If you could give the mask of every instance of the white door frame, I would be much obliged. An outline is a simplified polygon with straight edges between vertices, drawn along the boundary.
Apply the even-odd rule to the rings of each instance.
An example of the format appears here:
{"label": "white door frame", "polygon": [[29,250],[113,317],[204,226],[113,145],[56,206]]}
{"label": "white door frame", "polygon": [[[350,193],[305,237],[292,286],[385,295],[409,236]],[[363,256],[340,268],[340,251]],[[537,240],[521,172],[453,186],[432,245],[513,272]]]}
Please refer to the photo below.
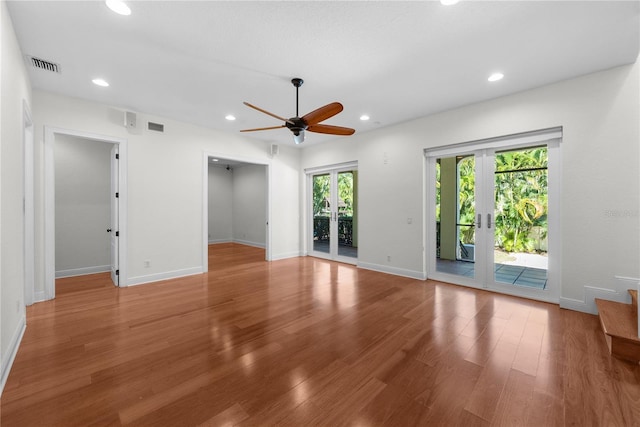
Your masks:
{"label": "white door frame", "polygon": [[[427,172],[426,187],[426,210],[424,229],[426,230],[427,240],[424,263],[427,267],[427,278],[491,290],[507,294],[550,302],[558,303],[560,298],[561,260],[562,246],[560,225],[561,219],[560,195],[561,189],[561,152],[562,128],[558,127],[520,134],[440,147],[425,149],[425,168]],[[437,157],[450,156],[475,152],[482,150],[494,150],[503,148],[516,149],[534,145],[538,143],[545,143],[548,149],[548,180],[549,184],[548,203],[549,268],[547,274],[547,292],[517,287],[494,285],[489,288],[484,276],[490,276],[493,266],[486,265],[486,271],[478,271],[483,283],[478,280],[439,272],[436,268],[435,225],[435,162]],[[486,214],[487,207],[482,206],[483,200],[477,200],[481,208],[475,212]],[[485,241],[484,248],[490,244]]]}
{"label": "white door frame", "polygon": [[27,103],[23,101],[23,134],[24,190],[23,194],[24,198],[23,206],[24,220],[24,305],[32,305],[35,300],[35,220],[34,197],[34,133],[32,117]]}
{"label": "white door frame", "polygon": [[271,161],[267,161],[259,159],[243,157],[226,154],[211,152],[204,150],[202,158],[203,193],[202,198],[202,229],[201,233],[202,237],[202,270],[204,274],[208,271],[208,178],[209,158],[214,158],[263,166],[266,168],[267,190],[266,204],[265,245],[265,261],[272,261],[272,251],[271,244],[272,240],[271,213],[272,187],[272,180]]}
{"label": "white door frame", "polygon": [[[333,238],[334,234],[337,229],[337,192],[335,195],[333,190],[337,190],[337,174],[346,171],[358,170],[358,162],[354,161],[326,166],[310,168],[305,169],[307,190],[306,203],[307,218],[305,236],[306,234],[306,254],[316,257],[333,260],[345,263],[357,265],[359,259],[350,257],[338,255],[337,250],[337,238]],[[331,187],[331,205],[336,207],[336,221],[330,220],[331,236],[330,253],[317,252],[313,250],[313,223],[313,175],[329,174],[332,180]],[[358,197],[356,193],[355,197]]]}
{"label": "white door frame", "polygon": [[128,152],[126,139],[87,132],[45,126],[44,153],[44,240],[45,254],[44,258],[45,264],[45,300],[55,299],[55,141],[56,135],[65,135],[82,138],[90,141],[117,144],[119,148],[119,165],[118,178],[120,191],[118,212],[119,222],[119,287],[127,287],[127,267],[126,263],[127,255],[127,200],[128,196],[127,187],[127,172]]}
{"label": "white door frame", "polygon": [[120,228],[119,223],[119,212],[118,214],[120,188],[118,179],[119,169],[119,144],[112,144],[110,155],[110,169],[111,173],[110,182],[110,225],[109,229],[110,237],[110,262],[111,278],[114,285],[119,286],[120,281],[119,272],[119,261],[118,257],[119,251],[119,232]]}

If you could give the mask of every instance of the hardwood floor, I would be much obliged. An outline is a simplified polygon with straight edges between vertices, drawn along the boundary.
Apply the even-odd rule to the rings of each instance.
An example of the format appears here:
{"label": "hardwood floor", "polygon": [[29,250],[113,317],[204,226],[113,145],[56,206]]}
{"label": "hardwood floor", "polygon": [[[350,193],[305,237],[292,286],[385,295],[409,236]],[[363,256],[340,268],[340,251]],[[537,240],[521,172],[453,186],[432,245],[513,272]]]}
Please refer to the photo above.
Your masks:
{"label": "hardwood floor", "polygon": [[610,357],[596,316],[560,309],[556,306],[430,281],[421,281],[378,273],[309,257],[265,263],[263,250],[234,244],[211,245],[209,274],[121,289],[111,286],[108,273],[57,281],[57,299],[28,307],[28,326],[1,400],[1,426],[192,426],[239,425],[337,426],[516,425],[544,426],[567,425],[640,425],[640,366]]}

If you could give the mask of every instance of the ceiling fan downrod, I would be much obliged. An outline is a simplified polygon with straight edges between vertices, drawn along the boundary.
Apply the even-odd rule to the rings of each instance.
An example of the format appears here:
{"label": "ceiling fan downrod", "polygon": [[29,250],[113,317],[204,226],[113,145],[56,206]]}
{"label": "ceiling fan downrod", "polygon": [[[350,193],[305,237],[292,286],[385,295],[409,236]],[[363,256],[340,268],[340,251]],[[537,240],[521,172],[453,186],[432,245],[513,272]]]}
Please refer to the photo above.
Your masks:
{"label": "ceiling fan downrod", "polygon": [[303,83],[303,79],[299,78],[294,78],[291,80],[292,84],[296,87],[296,117],[299,117],[299,104],[298,100],[299,100],[298,96],[299,88]]}
{"label": "ceiling fan downrod", "polygon": [[299,78],[293,78],[291,81],[296,89],[296,116],[288,123],[286,125],[293,133],[293,139],[295,144],[299,144],[303,142],[305,138],[305,134],[304,132],[307,127],[304,120],[300,119],[299,114],[299,87],[304,83],[303,79]]}

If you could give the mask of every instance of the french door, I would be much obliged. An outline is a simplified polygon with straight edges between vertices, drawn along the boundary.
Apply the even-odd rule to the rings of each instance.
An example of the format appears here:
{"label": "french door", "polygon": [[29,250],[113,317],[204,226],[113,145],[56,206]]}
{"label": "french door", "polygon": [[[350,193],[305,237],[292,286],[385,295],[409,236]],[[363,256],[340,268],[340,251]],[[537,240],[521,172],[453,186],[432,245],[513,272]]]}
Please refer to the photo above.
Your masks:
{"label": "french door", "polygon": [[358,256],[358,215],[357,192],[357,164],[346,164],[339,167],[318,169],[307,172],[309,187],[308,191],[310,203],[308,212],[310,212],[308,236],[308,252],[314,256],[355,264]]}
{"label": "french door", "polygon": [[548,268],[560,264],[550,261],[559,255],[559,203],[558,198],[560,129],[426,151],[429,175],[428,194],[428,277],[443,281],[541,300],[557,302],[559,297],[558,272]]}

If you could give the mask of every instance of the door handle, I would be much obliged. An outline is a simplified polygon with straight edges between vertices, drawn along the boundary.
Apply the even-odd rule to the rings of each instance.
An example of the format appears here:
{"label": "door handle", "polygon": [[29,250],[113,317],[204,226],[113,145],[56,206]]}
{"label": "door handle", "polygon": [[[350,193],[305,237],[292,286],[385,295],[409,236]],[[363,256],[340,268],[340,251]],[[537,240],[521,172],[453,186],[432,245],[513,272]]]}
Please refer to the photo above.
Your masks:
{"label": "door handle", "polygon": [[482,216],[481,214],[477,214],[477,228],[480,229],[481,227],[481,220]]}
{"label": "door handle", "polygon": [[108,233],[112,232],[112,230],[113,229],[109,228],[106,230]]}
{"label": "door handle", "polygon": [[487,214],[487,228],[490,229],[491,227],[491,214]]}

